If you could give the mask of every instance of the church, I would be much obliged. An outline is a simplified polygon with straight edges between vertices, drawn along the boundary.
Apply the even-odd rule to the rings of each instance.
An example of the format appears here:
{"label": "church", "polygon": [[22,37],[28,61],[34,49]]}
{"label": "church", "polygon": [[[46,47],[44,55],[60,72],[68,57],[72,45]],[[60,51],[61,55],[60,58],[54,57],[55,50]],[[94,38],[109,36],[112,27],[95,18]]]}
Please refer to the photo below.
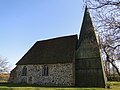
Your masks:
{"label": "church", "polygon": [[69,86],[88,87],[102,87],[104,88],[106,83],[106,79],[103,64],[103,60],[102,62],[99,47],[99,45],[96,34],[94,30],[94,26],[93,26],[89,11],[88,10],[86,6],[82,26],[80,31],[79,38],[78,38],[77,34],[75,35],[64,36],[41,41],[37,41],[29,50],[16,64],[16,66],[11,72],[9,80],[10,83],[25,84],[34,84],[42,86]]}

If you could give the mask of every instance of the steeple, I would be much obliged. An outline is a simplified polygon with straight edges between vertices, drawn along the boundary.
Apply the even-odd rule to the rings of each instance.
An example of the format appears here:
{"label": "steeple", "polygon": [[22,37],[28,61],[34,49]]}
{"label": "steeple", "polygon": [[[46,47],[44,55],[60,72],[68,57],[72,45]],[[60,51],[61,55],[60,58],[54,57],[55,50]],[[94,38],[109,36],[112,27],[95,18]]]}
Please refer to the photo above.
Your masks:
{"label": "steeple", "polygon": [[[79,37],[79,46],[81,42],[86,39],[90,39],[91,37],[95,37],[93,39],[96,39],[94,28],[90,15],[89,11],[88,10],[87,6],[86,6],[84,14],[83,22],[82,25]],[[97,40],[93,40],[95,41]]]}
{"label": "steeple", "polygon": [[[93,57],[100,57],[99,54],[99,47],[97,41],[95,32],[94,27],[92,23],[92,22],[89,11],[88,10],[87,6],[86,5],[84,16],[82,25],[79,37],[78,46],[78,50],[77,51],[82,55],[79,55],[81,59],[81,56],[83,58],[85,58],[88,57],[86,58],[90,57],[88,58]],[[85,52],[84,54],[82,53]]]}
{"label": "steeple", "polygon": [[100,54],[99,45],[98,45],[94,29],[90,15],[90,14],[87,7],[86,6],[85,11],[83,21],[81,29],[79,38],[78,45],[76,53],[76,70],[75,68],[76,72],[75,74],[76,76],[76,85],[78,86],[87,87],[85,86],[90,87],[105,87],[106,77],[105,79],[105,74],[101,58]]}

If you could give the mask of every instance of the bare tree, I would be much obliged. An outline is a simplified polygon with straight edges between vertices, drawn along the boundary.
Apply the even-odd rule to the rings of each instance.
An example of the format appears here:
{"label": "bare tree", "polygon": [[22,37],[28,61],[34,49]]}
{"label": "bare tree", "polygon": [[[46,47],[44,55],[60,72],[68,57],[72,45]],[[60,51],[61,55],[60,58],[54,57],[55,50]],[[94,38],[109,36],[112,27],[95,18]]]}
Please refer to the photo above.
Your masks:
{"label": "bare tree", "polygon": [[86,2],[88,6],[88,7],[91,11],[93,18],[94,23],[97,31],[98,31],[100,38],[100,42],[101,50],[106,61],[112,65],[114,67],[120,77],[120,73],[119,69],[116,64],[117,63],[120,61],[120,0],[86,0]]}
{"label": "bare tree", "polygon": [[[114,67],[120,77],[120,73],[119,69],[116,64],[118,61],[120,57],[120,49],[117,45],[113,47],[109,45],[111,45],[111,39],[107,38],[106,38],[105,42],[102,37],[101,42],[101,50],[104,55],[105,55],[105,59],[108,63],[107,62],[107,66],[109,62],[113,67]],[[108,65],[108,68],[110,71],[109,67]],[[103,41],[104,41],[104,42],[103,43]],[[113,42],[112,43],[113,45]]]}
{"label": "bare tree", "polygon": [[6,58],[4,58],[0,57],[0,74],[5,73],[9,72],[8,71],[8,63]]}

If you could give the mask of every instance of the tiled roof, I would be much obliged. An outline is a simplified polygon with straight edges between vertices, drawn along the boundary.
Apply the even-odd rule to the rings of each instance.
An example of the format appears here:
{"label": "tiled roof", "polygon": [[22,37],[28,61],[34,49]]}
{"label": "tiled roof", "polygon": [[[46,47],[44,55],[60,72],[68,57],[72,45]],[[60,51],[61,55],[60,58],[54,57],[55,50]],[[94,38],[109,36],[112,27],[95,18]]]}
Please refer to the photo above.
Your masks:
{"label": "tiled roof", "polygon": [[77,40],[77,35],[69,35],[71,36],[66,36],[52,39],[40,41],[37,41],[29,51],[18,61],[16,65],[37,64],[47,64],[62,63],[67,63],[72,62],[75,58],[75,52],[77,44],[78,38]]}

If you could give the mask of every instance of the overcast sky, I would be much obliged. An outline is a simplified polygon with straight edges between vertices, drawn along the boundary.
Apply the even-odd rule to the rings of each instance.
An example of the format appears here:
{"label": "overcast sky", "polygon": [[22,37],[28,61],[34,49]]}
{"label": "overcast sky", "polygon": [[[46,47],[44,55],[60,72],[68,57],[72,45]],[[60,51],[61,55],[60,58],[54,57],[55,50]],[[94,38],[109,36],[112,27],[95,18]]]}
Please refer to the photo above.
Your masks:
{"label": "overcast sky", "polygon": [[0,56],[5,57],[6,57],[12,70],[13,67],[15,67],[15,63],[20,60],[23,55],[27,52],[36,41],[43,40],[50,38],[58,37],[63,36],[71,35],[75,34],[79,34],[81,26],[81,21],[82,23],[84,9],[83,4],[83,0],[0,0]]}

